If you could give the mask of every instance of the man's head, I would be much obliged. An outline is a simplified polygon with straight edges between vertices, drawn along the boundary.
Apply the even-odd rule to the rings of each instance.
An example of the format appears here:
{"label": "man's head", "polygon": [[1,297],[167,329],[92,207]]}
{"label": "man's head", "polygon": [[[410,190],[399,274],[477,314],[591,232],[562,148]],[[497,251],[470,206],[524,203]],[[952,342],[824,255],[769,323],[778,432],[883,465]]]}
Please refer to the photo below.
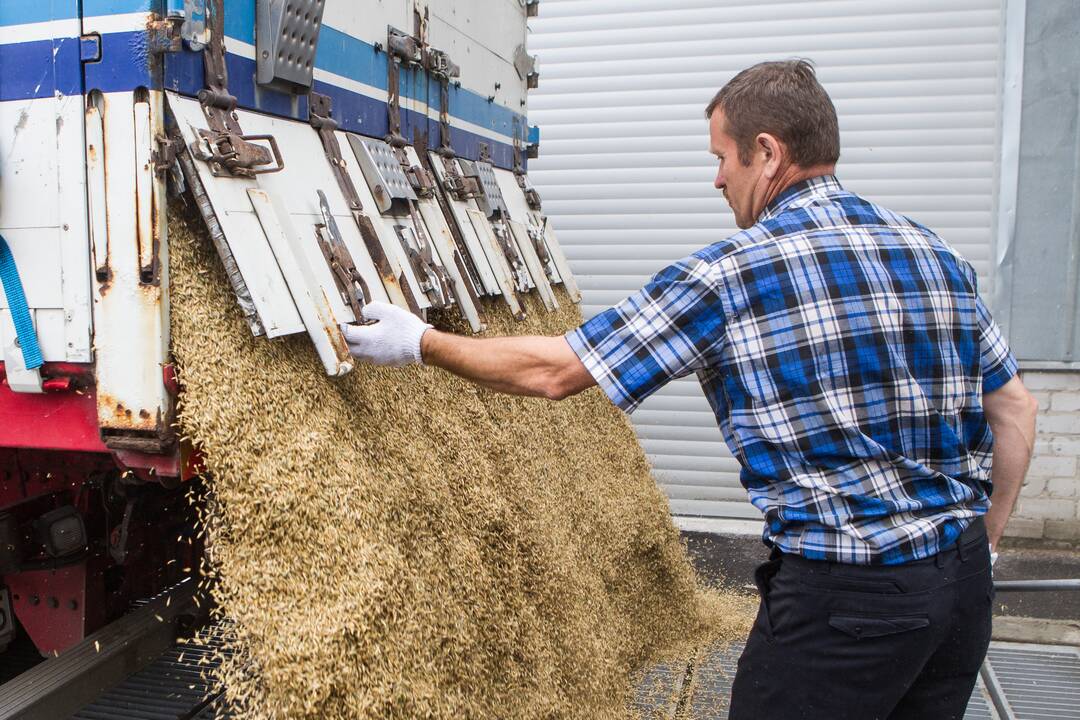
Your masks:
{"label": "man's head", "polygon": [[828,95],[817,80],[812,66],[806,59],[759,63],[740,72],[718,92],[705,109],[710,122],[710,150],[720,161],[714,185],[722,191],[733,210],[739,227],[746,228],[754,224],[767,203],[786,187],[802,179],[832,172],[839,155],[839,134],[835,109]]}

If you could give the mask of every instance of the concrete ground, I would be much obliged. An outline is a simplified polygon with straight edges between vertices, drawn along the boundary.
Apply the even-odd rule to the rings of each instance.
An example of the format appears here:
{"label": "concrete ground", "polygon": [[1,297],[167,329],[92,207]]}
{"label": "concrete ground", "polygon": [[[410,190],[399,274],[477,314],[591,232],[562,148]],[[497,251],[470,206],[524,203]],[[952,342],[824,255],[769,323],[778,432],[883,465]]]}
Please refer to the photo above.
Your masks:
{"label": "concrete ground", "polygon": [[[701,576],[709,583],[754,594],[752,575],[754,567],[768,557],[768,551],[757,535],[724,535],[684,531],[683,537],[692,561]],[[1011,542],[1003,541],[995,571],[995,579],[1006,580],[1021,579],[1080,578],[1080,551],[1073,548],[1057,548],[1030,542]],[[1029,618],[1076,623],[1080,633],[1080,591],[1058,591],[1054,592],[997,593],[995,616],[999,618]]]}

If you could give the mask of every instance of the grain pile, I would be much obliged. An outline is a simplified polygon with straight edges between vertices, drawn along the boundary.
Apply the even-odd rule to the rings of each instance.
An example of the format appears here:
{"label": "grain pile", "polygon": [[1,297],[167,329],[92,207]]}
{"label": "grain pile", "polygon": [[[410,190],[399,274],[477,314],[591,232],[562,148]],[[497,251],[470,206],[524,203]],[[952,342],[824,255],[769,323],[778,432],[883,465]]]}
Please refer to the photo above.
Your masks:
{"label": "grain pile", "polygon": [[[631,671],[683,642],[742,635],[746,625],[746,600],[701,591],[629,424],[596,389],[561,403],[513,398],[483,391],[437,370],[360,368],[344,379],[327,379],[306,335],[273,342],[251,337],[199,221],[174,210],[169,226],[173,347],[184,389],[180,410],[182,431],[201,447],[212,475],[212,514],[207,526],[219,611],[234,622],[236,652],[220,671],[231,698],[252,718],[622,718]],[[493,333],[557,333],[580,322],[577,309],[569,303],[556,315],[531,305],[529,321],[516,325],[494,305],[487,310]]]}

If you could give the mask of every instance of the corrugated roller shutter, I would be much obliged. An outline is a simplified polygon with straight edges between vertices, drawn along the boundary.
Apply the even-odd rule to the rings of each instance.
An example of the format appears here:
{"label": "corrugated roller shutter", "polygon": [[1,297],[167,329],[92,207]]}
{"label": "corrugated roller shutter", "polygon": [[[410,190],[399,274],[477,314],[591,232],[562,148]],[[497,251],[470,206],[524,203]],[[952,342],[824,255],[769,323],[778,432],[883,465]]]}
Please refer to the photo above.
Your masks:
{"label": "corrugated roller shutter", "polygon": [[[712,184],[715,171],[702,110],[717,89],[741,69],[765,59],[811,58],[838,111],[842,138],[841,181],[850,189],[930,226],[974,263],[988,296],[997,166],[1001,0],[884,0],[779,2],[703,0],[541,0],[539,16],[531,21],[530,50],[540,58],[541,82],[530,98],[530,121],[541,127],[541,152],[529,167],[584,292],[583,309],[587,317],[626,297],[666,264],[736,231],[732,214]],[[757,518],[738,482],[738,465],[726,449],[709,408],[694,380],[671,383],[633,414],[634,425],[678,516]]]}

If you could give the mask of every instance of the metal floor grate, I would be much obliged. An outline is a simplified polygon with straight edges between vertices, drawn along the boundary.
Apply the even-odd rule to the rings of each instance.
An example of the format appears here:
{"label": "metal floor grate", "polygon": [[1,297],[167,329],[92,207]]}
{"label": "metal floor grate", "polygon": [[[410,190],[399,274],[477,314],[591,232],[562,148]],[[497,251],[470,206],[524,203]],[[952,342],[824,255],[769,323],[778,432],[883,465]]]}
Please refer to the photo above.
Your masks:
{"label": "metal floor grate", "polygon": [[217,627],[207,634],[205,644],[182,644],[170,648],[149,665],[103,693],[94,701],[73,715],[69,720],[175,720],[185,718],[209,720],[219,717],[217,703],[196,714],[193,709],[198,708],[212,693],[210,672],[218,662],[217,653],[222,651],[221,629]]}
{"label": "metal floor grate", "polygon": [[1061,720],[1080,719],[1080,648],[1056,646],[1040,646],[1012,643],[993,643],[989,652],[990,662],[1018,720]]}
{"label": "metal floor grate", "polygon": [[[1018,720],[1080,720],[1080,648],[993,642],[989,652],[990,661]],[[631,706],[643,720],[726,720],[728,700],[738,658],[742,648],[741,644],[735,644],[699,655],[698,666],[688,673],[685,665],[664,665],[655,667],[643,674]],[[980,677],[963,720],[999,720]],[[686,677],[690,677],[690,686],[684,687]]]}

